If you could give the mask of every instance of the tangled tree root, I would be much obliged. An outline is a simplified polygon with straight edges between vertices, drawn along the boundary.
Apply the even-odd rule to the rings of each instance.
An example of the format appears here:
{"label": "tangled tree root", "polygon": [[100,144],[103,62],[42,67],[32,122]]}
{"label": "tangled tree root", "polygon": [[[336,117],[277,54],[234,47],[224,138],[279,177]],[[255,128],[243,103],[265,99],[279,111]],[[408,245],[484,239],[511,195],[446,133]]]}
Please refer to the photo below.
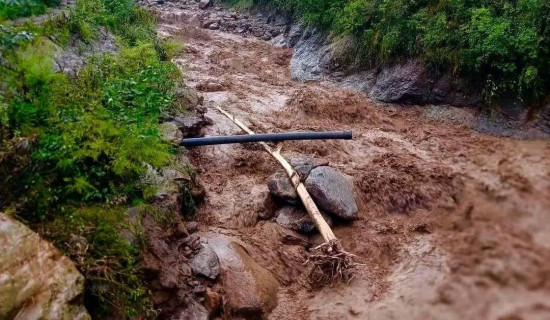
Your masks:
{"label": "tangled tree root", "polygon": [[348,283],[354,278],[355,270],[358,265],[355,261],[357,257],[354,255],[343,250],[340,244],[336,239],[311,249],[309,257],[305,264],[307,265],[306,270],[306,274],[308,283],[311,288],[319,288],[327,285],[331,286],[336,283]]}

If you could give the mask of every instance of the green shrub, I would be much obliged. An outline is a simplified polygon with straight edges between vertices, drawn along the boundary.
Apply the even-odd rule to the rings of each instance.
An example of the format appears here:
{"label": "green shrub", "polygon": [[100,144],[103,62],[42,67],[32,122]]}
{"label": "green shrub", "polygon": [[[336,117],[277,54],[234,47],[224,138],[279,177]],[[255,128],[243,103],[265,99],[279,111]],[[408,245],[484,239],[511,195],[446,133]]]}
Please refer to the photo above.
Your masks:
{"label": "green shrub", "polygon": [[[85,304],[96,318],[102,319],[110,316],[119,319],[131,319],[136,317],[147,318],[155,316],[150,298],[143,280],[139,264],[139,251],[144,244],[142,238],[138,237],[136,245],[121,236],[121,230],[126,229],[139,234],[139,222],[135,227],[129,226],[125,220],[125,211],[123,207],[115,206],[111,207],[93,206],[78,209],[57,217],[46,226],[53,232],[50,236],[58,247],[62,249],[76,262],[86,279]],[[79,237],[86,239],[86,243],[78,243]]]}
{"label": "green shrub", "polygon": [[423,59],[439,71],[451,71],[466,77],[483,88],[483,95],[487,104],[498,102],[503,97],[516,97],[535,105],[550,93],[550,0],[478,0],[333,0],[255,0],[257,4],[268,2],[286,10],[292,10],[307,22],[337,34],[354,36],[362,49],[359,53],[364,58],[364,63],[370,66],[392,63],[412,57]]}
{"label": "green shrub", "polygon": [[5,19],[13,19],[19,17],[23,17],[45,13],[47,8],[54,6],[59,5],[61,1],[59,0],[0,0],[0,20]]}
{"label": "green shrub", "polygon": [[[29,24],[10,28],[0,24],[0,174],[0,209],[12,212],[71,256],[86,279],[86,306],[94,318],[108,318],[125,319],[154,317],[148,291],[140,277],[139,254],[140,247],[130,245],[119,232],[126,227],[124,206],[144,202],[152,193],[151,186],[145,185],[142,178],[150,167],[159,168],[172,163],[175,149],[161,139],[158,126],[160,117],[175,105],[174,96],[175,86],[181,75],[168,58],[178,50],[178,46],[164,43],[156,37],[154,19],[131,0],[78,0],[74,9],[66,15],[59,15],[41,27]],[[93,55],[85,66],[73,77],[54,71],[54,52],[64,46],[94,42],[102,28],[108,28],[115,34],[119,47],[118,54]],[[83,236],[89,244],[89,250],[79,256],[71,252],[70,242],[73,236]]]}

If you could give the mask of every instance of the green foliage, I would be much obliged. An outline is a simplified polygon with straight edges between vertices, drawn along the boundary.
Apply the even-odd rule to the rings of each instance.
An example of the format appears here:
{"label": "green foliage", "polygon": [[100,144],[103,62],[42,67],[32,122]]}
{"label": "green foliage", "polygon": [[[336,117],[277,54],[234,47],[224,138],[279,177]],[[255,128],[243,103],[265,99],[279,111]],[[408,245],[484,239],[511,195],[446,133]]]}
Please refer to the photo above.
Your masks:
{"label": "green foliage", "polygon": [[46,8],[54,6],[59,5],[60,0],[0,0],[0,20],[5,19],[13,19],[19,17],[23,17],[41,14],[46,12]]}
{"label": "green foliage", "polygon": [[487,103],[492,103],[505,96],[516,96],[529,103],[537,103],[550,93],[550,1],[544,0],[437,0],[433,1],[423,0],[270,0],[271,3],[287,10],[292,10],[303,18],[306,22],[341,35],[353,35],[361,46],[365,62],[371,66],[395,62],[412,57],[422,58],[438,69],[452,71],[467,77],[484,88],[483,94]]}
{"label": "green foliage", "polygon": [[44,219],[52,210],[55,215],[59,206],[93,201],[110,202],[122,195],[140,197],[139,177],[146,171],[146,164],[158,167],[168,164],[171,156],[171,147],[160,140],[157,123],[161,113],[171,105],[173,99],[170,93],[177,73],[174,65],[160,60],[152,44],[145,44],[122,50],[119,56],[94,57],[75,79],[69,79],[65,75],[53,72],[53,61],[48,59],[47,48],[40,41],[20,52],[18,56],[18,70],[12,81],[7,111],[10,129],[14,135],[29,136],[39,136],[32,158],[32,163],[24,178],[25,184],[18,191],[27,198],[26,205],[36,218]]}
{"label": "green foliage", "polygon": [[[153,317],[149,294],[140,278],[139,248],[128,243],[119,233],[126,227],[123,205],[143,202],[152,191],[142,178],[149,168],[160,168],[172,163],[175,149],[161,139],[158,126],[160,116],[174,105],[175,82],[182,76],[168,59],[179,47],[162,42],[156,36],[154,19],[131,0],[79,0],[71,12],[56,17],[42,26],[26,25],[11,27],[0,25],[0,144],[0,209],[12,211],[70,255],[86,278],[86,304],[93,317],[124,319]],[[73,77],[54,71],[54,53],[61,46],[78,46],[97,40],[101,28],[109,28],[119,42],[119,53],[90,56],[86,66]],[[74,235],[86,238],[90,248],[84,253],[74,255],[69,244]]]}
{"label": "green foliage", "polygon": [[[139,250],[143,243],[138,240],[137,244],[131,242],[121,236],[121,229],[133,233],[138,233],[139,222],[133,227],[128,225],[125,220],[125,209],[117,206],[111,207],[93,206],[78,209],[57,217],[47,227],[54,232],[51,236],[58,247],[65,251],[78,265],[86,280],[85,303],[92,312],[96,318],[114,317],[118,319],[132,319],[139,315],[143,318],[154,316],[150,299],[139,268]],[[86,239],[85,244],[78,241],[82,238]]]}

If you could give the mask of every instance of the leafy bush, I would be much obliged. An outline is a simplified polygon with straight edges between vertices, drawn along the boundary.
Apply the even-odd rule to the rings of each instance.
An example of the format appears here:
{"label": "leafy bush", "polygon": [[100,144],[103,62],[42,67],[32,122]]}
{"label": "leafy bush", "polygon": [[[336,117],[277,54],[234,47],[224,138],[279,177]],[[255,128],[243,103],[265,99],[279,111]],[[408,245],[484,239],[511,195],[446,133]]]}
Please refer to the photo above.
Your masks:
{"label": "leafy bush", "polygon": [[294,11],[307,22],[337,34],[355,36],[361,47],[361,53],[366,64],[373,66],[395,62],[412,57],[417,57],[425,60],[434,67],[442,71],[448,70],[464,76],[481,85],[484,89],[485,102],[489,104],[497,101],[503,97],[518,97],[529,103],[537,103],[550,93],[550,2],[546,0],[516,0],[512,1],[498,0],[354,0],[255,0],[256,4],[268,2],[281,8]]}
{"label": "leafy bush", "polygon": [[48,7],[59,5],[60,0],[0,0],[0,19],[11,19],[19,17],[24,17],[28,16],[41,14],[45,12]]}
{"label": "leafy bush", "polygon": [[[149,294],[140,277],[139,248],[121,237],[121,230],[129,227],[125,221],[124,206],[145,202],[152,186],[143,185],[142,178],[150,167],[157,168],[171,164],[175,149],[161,139],[158,126],[161,115],[173,106],[176,80],[182,78],[178,70],[168,59],[175,47],[162,42],[156,36],[154,19],[131,0],[78,0],[75,7],[69,14],[59,15],[41,26],[27,25],[12,27],[0,26],[0,166],[0,209],[12,212],[71,256],[86,279],[86,305],[94,318],[148,318],[154,316]],[[85,67],[72,77],[54,70],[53,54],[61,46],[89,43],[97,39],[100,28],[107,28],[114,32],[119,43],[119,53],[92,56]],[[90,245],[86,252],[75,254],[70,245],[74,237],[83,237]]]}

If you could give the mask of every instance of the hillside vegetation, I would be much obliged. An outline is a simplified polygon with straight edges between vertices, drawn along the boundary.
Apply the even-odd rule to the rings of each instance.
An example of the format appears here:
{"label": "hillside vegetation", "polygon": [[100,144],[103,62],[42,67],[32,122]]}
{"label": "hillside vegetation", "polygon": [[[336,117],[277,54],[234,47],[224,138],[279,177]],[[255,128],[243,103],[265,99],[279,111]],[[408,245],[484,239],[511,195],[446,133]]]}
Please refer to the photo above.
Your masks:
{"label": "hillside vegetation", "polygon": [[339,35],[349,35],[355,38],[359,44],[357,52],[350,53],[361,57],[361,61],[370,66],[393,63],[413,57],[425,60],[430,68],[436,71],[451,71],[466,77],[484,89],[482,93],[485,103],[490,104],[504,98],[519,98],[529,104],[538,104],[546,98],[550,90],[550,1],[543,0],[317,0],[255,0],[255,3],[273,5],[281,9],[293,12],[307,22]]}
{"label": "hillside vegetation", "polygon": [[[154,19],[131,0],[78,0],[72,11],[57,16],[38,26],[32,23],[12,24],[10,18],[45,12],[49,6],[60,1],[3,1],[0,7],[0,144],[0,209],[18,217],[70,255],[87,279],[85,303],[90,312],[97,318],[113,317],[117,319],[151,315],[152,310],[147,291],[141,279],[138,261],[140,245],[132,244],[120,235],[120,230],[127,227],[124,212],[128,206],[144,203],[154,190],[140,181],[149,168],[160,168],[171,163],[175,149],[160,138],[158,124],[161,114],[173,107],[176,82],[182,76],[169,59],[172,45],[160,41],[156,36]],[[115,34],[118,50],[117,54],[96,54],[89,57],[87,65],[74,76],[54,71],[54,53],[69,47],[83,48],[97,40],[101,31]],[[68,245],[76,240],[88,244],[86,250],[78,253],[70,252]]]}

